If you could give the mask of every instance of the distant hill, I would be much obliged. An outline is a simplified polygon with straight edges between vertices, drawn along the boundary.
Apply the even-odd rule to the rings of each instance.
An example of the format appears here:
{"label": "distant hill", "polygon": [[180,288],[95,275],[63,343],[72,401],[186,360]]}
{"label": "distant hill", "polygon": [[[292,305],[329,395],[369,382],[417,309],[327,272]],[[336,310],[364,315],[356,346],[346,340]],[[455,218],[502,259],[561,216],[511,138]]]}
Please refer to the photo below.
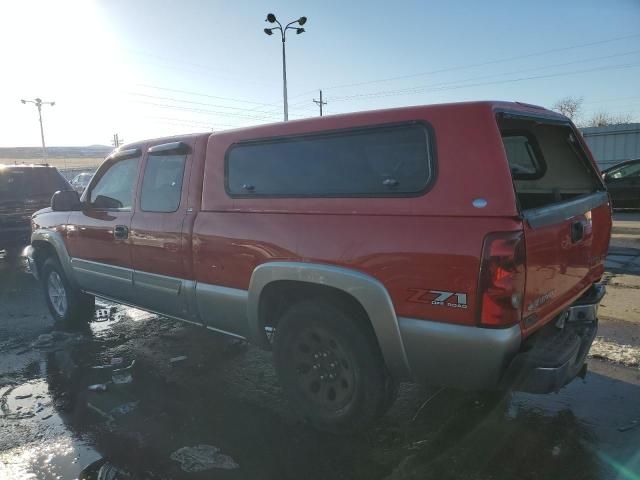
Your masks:
{"label": "distant hill", "polygon": [[[114,148],[102,145],[90,145],[92,146],[74,147],[47,147],[48,158],[87,158],[106,157]],[[37,159],[42,157],[42,149],[39,147],[0,147],[0,159]]]}

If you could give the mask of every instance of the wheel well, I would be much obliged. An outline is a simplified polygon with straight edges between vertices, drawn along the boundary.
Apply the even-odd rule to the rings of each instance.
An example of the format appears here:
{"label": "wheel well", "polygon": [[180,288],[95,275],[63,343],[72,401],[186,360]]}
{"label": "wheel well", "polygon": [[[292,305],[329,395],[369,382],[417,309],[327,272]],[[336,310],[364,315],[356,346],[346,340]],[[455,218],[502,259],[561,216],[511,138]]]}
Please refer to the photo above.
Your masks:
{"label": "wheel well", "polygon": [[306,282],[298,281],[279,280],[267,284],[261,292],[258,311],[258,317],[261,328],[277,328],[277,322],[288,307],[302,300],[312,300],[325,301],[338,306],[369,330],[375,339],[375,334],[369,318],[363,306],[355,297],[344,291],[333,287]]}
{"label": "wheel well", "polygon": [[52,257],[57,258],[57,253],[54,247],[50,243],[43,241],[39,241],[38,240],[31,242],[34,249],[34,258],[37,268],[39,274],[42,270],[42,267],[47,258]]}

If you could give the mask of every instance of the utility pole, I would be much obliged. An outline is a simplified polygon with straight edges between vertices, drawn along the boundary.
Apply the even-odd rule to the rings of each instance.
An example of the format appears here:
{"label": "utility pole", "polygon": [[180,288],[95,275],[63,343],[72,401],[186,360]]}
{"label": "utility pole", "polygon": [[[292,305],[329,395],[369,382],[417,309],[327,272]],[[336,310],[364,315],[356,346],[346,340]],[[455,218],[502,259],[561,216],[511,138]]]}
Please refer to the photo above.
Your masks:
{"label": "utility pole", "polygon": [[42,110],[41,112],[42,105],[47,105],[54,106],[56,102],[43,102],[41,98],[37,98],[33,100],[27,100],[21,99],[22,104],[32,103],[37,107],[39,118],[41,136],[43,159],[46,164],[47,162],[47,152],[46,150],[44,133],[42,117]]}
{"label": "utility pole", "polygon": [[320,88],[319,93],[319,100],[312,99],[314,100],[312,101],[318,105],[319,105],[320,115],[322,118],[323,114],[323,105],[326,105],[327,103],[325,100],[323,103],[323,98],[322,91]]}
{"label": "utility pole", "polygon": [[124,143],[124,140],[120,139],[118,134],[116,133],[113,135],[112,144],[115,147],[113,148],[117,148]]}
{"label": "utility pole", "polygon": [[[271,36],[274,30],[279,30],[281,35],[282,47],[283,84],[284,121],[288,121],[288,99],[287,90],[286,67],[286,54],[285,50],[286,34],[288,29],[296,30],[296,34],[301,34],[305,32],[305,28],[301,28],[307,21],[307,17],[302,17],[289,23],[283,27],[281,23],[278,21],[273,13],[269,13],[265,21],[266,21],[272,24],[277,24],[277,27],[267,28],[264,29],[265,34]],[[293,27],[293,25],[297,23],[300,27]]]}

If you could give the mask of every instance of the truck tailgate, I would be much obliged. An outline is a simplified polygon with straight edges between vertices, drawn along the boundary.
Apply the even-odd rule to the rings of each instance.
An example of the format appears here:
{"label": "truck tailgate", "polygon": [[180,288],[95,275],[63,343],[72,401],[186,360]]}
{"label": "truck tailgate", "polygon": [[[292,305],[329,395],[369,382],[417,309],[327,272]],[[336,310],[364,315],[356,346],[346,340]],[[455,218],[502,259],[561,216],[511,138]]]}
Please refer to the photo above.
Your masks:
{"label": "truck tailgate", "polygon": [[538,328],[565,308],[601,277],[604,271],[604,262],[608,246],[611,226],[611,219],[607,196],[604,191],[568,204],[563,204],[555,211],[529,211],[525,213],[525,239],[527,256],[525,292],[523,302],[523,313],[522,326],[526,334]]}
{"label": "truck tailgate", "polygon": [[596,167],[579,135],[569,122],[532,117],[501,115],[498,120],[520,210],[524,219],[524,232],[526,251],[526,275],[524,295],[522,299],[522,329],[525,336],[540,328],[568,306],[602,276],[611,230],[611,212],[608,195]]}

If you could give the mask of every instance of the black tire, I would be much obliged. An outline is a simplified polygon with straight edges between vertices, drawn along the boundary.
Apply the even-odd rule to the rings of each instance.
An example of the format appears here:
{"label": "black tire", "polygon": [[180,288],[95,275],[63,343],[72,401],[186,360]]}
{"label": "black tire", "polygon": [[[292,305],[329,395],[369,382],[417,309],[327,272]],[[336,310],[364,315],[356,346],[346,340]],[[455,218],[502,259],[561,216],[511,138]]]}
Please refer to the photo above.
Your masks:
{"label": "black tire", "polygon": [[395,398],[397,384],[390,378],[373,332],[366,318],[328,302],[306,300],[295,304],[286,310],[278,322],[273,345],[275,366],[282,387],[296,413],[318,430],[334,433],[354,433],[364,429],[385,412]]}
{"label": "black tire", "polygon": [[[95,313],[95,297],[83,293],[79,290],[72,287],[59,262],[56,258],[50,257],[44,261],[41,271],[41,280],[46,303],[57,327],[68,327],[79,326],[88,323],[93,317]],[[56,286],[64,291],[65,301],[63,307],[59,301],[59,297],[53,294],[53,291],[57,290]]]}

